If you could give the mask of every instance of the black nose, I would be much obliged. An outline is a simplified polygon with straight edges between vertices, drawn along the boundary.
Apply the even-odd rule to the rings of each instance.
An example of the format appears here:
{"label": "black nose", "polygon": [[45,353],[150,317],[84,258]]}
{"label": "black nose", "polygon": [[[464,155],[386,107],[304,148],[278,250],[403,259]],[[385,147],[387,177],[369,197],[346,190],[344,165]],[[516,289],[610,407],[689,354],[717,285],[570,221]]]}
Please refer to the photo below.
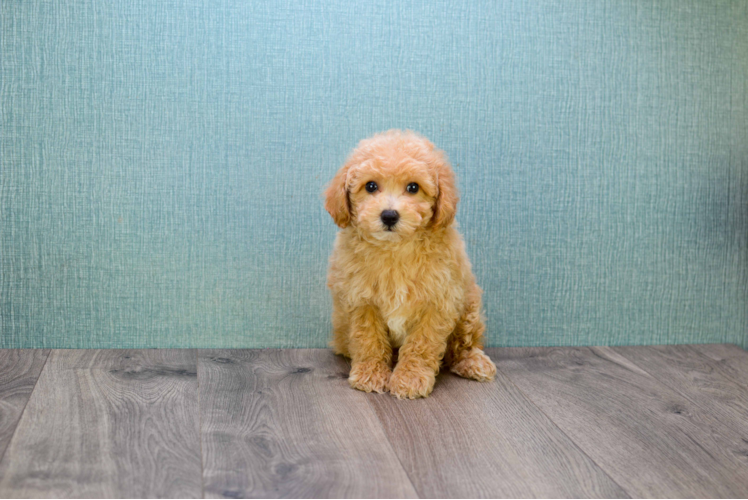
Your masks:
{"label": "black nose", "polygon": [[389,228],[393,226],[398,222],[399,218],[399,213],[394,210],[385,210],[381,213],[380,217],[383,223]]}

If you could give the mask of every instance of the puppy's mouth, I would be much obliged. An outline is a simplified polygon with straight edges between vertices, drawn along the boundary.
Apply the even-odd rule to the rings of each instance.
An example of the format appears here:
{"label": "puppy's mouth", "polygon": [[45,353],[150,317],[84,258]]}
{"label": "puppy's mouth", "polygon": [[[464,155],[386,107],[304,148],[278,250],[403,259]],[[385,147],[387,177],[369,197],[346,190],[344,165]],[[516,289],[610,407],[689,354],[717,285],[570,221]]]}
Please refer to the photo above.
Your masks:
{"label": "puppy's mouth", "polygon": [[400,240],[403,236],[400,230],[399,232],[396,227],[384,227],[379,230],[370,232],[370,234],[374,239],[379,240],[385,242],[390,242]]}

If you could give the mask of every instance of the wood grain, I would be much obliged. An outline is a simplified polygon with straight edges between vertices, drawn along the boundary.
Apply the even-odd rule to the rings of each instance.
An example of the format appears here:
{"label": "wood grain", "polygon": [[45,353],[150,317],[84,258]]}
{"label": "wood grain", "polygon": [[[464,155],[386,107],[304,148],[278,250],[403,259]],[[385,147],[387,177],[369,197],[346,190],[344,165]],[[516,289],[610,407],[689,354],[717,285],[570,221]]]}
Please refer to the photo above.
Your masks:
{"label": "wood grain", "polygon": [[736,345],[732,344],[703,344],[701,345],[691,345],[690,348],[709,358],[715,362],[711,365],[724,376],[730,379],[748,389],[748,352]]}
{"label": "wood grain", "polygon": [[82,351],[0,350],[0,454],[0,497],[199,497],[216,497],[505,497],[748,497],[748,353],[734,345],[700,345],[599,348],[519,348],[487,350],[500,368],[496,381],[485,385],[443,373],[432,396],[424,401],[397,401],[390,396],[365,394],[348,388],[348,363],[326,350],[201,351],[189,350]]}
{"label": "wood grain", "polygon": [[0,351],[0,457],[1,459],[12,437],[22,413],[27,403],[48,356],[50,350],[39,350],[25,349],[21,350],[9,349]]}
{"label": "wood grain", "polygon": [[745,497],[748,493],[748,461],[724,446],[723,427],[710,413],[664,385],[636,364],[609,348],[513,348],[489,350],[500,369],[581,448],[633,497]]}
{"label": "wood grain", "polygon": [[495,382],[479,383],[446,373],[439,375],[434,393],[426,400],[402,401],[389,397],[369,398],[420,496],[431,497],[488,498],[503,497],[627,497],[626,493],[618,486],[509,381],[504,374],[498,373]]}
{"label": "wood grain", "polygon": [[196,352],[192,350],[54,350],[50,356],[0,466],[0,496],[12,497],[201,497],[201,475],[196,368]]}
{"label": "wood grain", "polygon": [[616,347],[611,349],[627,358],[649,373],[661,383],[701,408],[700,414],[709,414],[710,420],[704,423],[705,428],[716,420],[723,426],[712,429],[712,437],[737,456],[748,458],[748,390],[720,373],[716,366],[717,362],[701,354],[687,345],[668,345],[666,346],[646,346]]}
{"label": "wood grain", "polygon": [[200,350],[199,358],[200,394],[205,492],[206,497],[415,497],[415,492],[391,447],[367,399],[375,396],[352,390],[347,383],[348,364],[328,350]]}

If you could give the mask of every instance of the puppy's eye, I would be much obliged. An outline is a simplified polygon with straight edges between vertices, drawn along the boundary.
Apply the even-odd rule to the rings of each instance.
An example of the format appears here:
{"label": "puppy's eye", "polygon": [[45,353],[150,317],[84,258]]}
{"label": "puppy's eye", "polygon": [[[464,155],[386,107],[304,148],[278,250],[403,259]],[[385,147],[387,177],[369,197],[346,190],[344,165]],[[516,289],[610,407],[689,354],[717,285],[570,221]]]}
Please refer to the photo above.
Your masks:
{"label": "puppy's eye", "polygon": [[406,188],[406,191],[411,194],[415,194],[418,193],[419,189],[419,185],[417,183],[413,182],[413,183],[408,184]]}
{"label": "puppy's eye", "polygon": [[376,183],[372,181],[371,181],[366,184],[365,188],[367,192],[372,193],[376,191],[377,191],[378,187]]}

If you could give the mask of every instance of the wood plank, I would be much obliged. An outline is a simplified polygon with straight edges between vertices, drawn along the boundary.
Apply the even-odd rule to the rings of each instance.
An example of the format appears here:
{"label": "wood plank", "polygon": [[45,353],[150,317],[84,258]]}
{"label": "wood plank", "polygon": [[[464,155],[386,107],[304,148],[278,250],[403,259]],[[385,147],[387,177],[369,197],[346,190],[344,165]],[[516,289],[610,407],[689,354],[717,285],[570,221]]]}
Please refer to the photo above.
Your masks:
{"label": "wood plank", "polygon": [[748,493],[748,461],[724,447],[725,441],[715,430],[722,427],[710,413],[659,382],[636,364],[609,348],[510,348],[489,350],[498,367],[583,450],[633,497],[745,497]]}
{"label": "wood plank", "polygon": [[201,497],[201,476],[196,367],[196,351],[190,350],[53,350],[0,466],[0,495],[10,497]]}
{"label": "wood plank", "polygon": [[429,398],[422,400],[398,400],[386,396],[369,398],[419,495],[425,497],[491,498],[499,497],[572,497],[627,497],[626,493],[614,482],[510,382],[504,374],[498,373],[494,382],[480,383],[460,378],[450,373],[442,373],[438,378],[435,390]]}
{"label": "wood plank", "polygon": [[328,350],[200,350],[199,355],[200,399],[202,432],[205,496],[214,498],[263,497],[415,497],[415,492],[386,438],[379,422],[366,400],[372,396],[352,389],[347,385],[348,363]]}
{"label": "wood plank", "polygon": [[736,345],[732,344],[704,344],[700,345],[691,345],[690,347],[705,356],[716,362],[716,364],[712,364],[722,375],[731,379],[736,383],[748,388],[748,352]]}
{"label": "wood plank", "polygon": [[720,440],[726,448],[738,456],[745,457],[748,461],[748,389],[723,376],[715,366],[717,362],[701,354],[687,345],[666,345],[662,346],[646,346],[616,347],[611,349],[625,357],[650,374],[663,384],[701,408],[702,412],[709,414],[711,418],[707,425],[713,421],[719,421],[724,427],[712,430],[716,440]]}
{"label": "wood plank", "polygon": [[1,459],[12,437],[22,413],[31,395],[33,389],[49,354],[49,350],[25,349],[2,349],[0,353],[0,457]]}

